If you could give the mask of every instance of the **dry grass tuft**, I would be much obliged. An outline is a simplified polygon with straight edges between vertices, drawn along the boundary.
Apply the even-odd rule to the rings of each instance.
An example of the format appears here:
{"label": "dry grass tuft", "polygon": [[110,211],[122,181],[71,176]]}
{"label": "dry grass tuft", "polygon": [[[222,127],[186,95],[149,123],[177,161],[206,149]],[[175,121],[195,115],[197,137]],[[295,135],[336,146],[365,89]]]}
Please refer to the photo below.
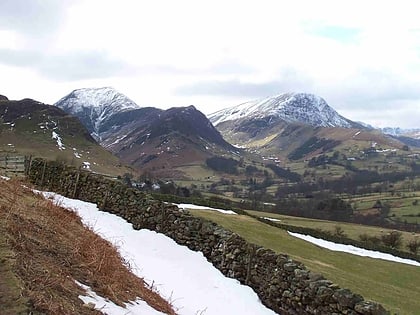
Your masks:
{"label": "dry grass tuft", "polygon": [[54,205],[51,201],[34,194],[29,190],[22,187],[21,182],[12,180],[8,182],[0,181],[0,219],[5,221],[7,241],[16,254],[15,271],[24,283],[24,293],[30,300],[36,310],[50,314],[99,314],[99,312],[86,308],[77,296],[84,293],[73,280],[77,280],[91,287],[94,291],[119,305],[140,298],[159,311],[169,314],[176,314],[169,303],[161,298],[158,294],[147,287],[143,280],[131,273],[129,264],[119,254],[115,246],[95,234],[92,229],[83,226],[79,217],[75,213]]}

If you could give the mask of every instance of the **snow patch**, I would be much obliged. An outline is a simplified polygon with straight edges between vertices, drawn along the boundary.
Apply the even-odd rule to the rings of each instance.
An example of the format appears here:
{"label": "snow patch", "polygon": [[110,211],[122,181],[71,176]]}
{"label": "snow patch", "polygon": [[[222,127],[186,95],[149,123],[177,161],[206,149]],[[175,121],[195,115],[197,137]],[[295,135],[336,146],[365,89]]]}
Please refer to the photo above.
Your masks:
{"label": "snow patch", "polygon": [[64,150],[65,148],[62,142],[62,140],[60,136],[54,131],[52,131],[52,139],[55,139],[57,142],[57,144],[60,150]]}
{"label": "snow patch", "polygon": [[99,310],[101,313],[111,315],[127,315],[144,314],[159,315],[163,313],[157,311],[148,305],[145,301],[138,299],[135,302],[125,303],[125,307],[118,306],[111,301],[100,296],[89,287],[77,281],[75,281],[77,285],[86,291],[86,295],[81,295],[77,296],[86,304],[91,303],[95,304],[94,309]]}
{"label": "snow patch", "polygon": [[146,229],[134,230],[131,224],[116,215],[99,211],[95,204],[68,198],[49,192],[42,192],[44,196],[53,200],[58,205],[74,210],[82,219],[83,224],[93,227],[104,238],[118,245],[119,250],[123,258],[130,262],[134,273],[143,278],[151,284],[153,280],[154,286],[163,297],[171,301],[179,315],[203,314],[208,315],[231,314],[253,315],[258,314],[276,314],[263,305],[254,291],[249,287],[241,284],[236,280],[226,277],[210,263],[206,259],[201,252],[193,252],[185,246],[179,245],[169,237]]}
{"label": "snow patch", "polygon": [[291,232],[288,231],[288,234],[324,248],[334,251],[338,251],[352,254],[360,256],[386,260],[396,262],[417,266],[420,266],[419,262],[413,260],[401,258],[390,254],[384,253],[377,251],[369,250],[357,247],[352,245],[348,245],[340,244],[313,237],[309,235],[305,235]]}
{"label": "snow patch", "polygon": [[273,218],[267,217],[260,217],[266,220],[268,220],[274,222],[282,222],[280,221],[282,220]]}
{"label": "snow patch", "polygon": [[237,213],[231,210],[228,210],[213,208],[205,206],[201,206],[192,204],[186,204],[182,203],[180,204],[174,204],[177,205],[179,208],[184,209],[203,210],[211,210],[216,211],[221,213],[226,214],[236,215]]}

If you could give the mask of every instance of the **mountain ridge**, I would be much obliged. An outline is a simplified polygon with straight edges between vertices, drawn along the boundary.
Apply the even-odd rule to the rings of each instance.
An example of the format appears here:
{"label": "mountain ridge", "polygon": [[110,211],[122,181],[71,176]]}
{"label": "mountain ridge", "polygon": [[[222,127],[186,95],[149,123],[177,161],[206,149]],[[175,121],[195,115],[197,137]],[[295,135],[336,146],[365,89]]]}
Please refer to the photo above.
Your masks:
{"label": "mountain ridge", "polygon": [[286,93],[247,102],[213,113],[208,116],[211,122],[216,126],[224,122],[246,118],[249,119],[253,118],[258,119],[269,117],[280,119],[292,123],[302,123],[310,125],[314,127],[340,127],[344,128],[361,127],[361,125],[350,120],[338,114],[334,109],[330,107],[324,99],[316,95],[307,93],[296,93]]}

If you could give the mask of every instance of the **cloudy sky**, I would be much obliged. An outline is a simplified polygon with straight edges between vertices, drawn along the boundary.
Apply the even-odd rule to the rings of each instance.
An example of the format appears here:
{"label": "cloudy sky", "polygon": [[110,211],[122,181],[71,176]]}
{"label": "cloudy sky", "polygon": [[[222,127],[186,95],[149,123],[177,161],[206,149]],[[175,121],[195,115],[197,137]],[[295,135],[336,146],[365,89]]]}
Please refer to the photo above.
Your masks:
{"label": "cloudy sky", "polygon": [[420,23],[417,1],[381,1],[267,0],[243,1],[156,0],[150,1],[130,0],[0,0],[0,93],[14,99],[29,97],[50,104],[77,88],[111,86],[125,94],[140,105],[166,108],[193,104],[205,114],[249,100],[287,92],[308,92],[320,95],[341,114],[351,119],[366,122],[378,126],[420,127]]}

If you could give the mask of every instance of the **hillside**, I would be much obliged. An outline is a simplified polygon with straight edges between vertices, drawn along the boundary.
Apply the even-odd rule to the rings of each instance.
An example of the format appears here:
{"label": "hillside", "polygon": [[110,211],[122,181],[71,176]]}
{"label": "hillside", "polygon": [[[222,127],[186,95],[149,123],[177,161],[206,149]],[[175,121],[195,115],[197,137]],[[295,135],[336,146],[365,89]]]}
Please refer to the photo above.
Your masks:
{"label": "hillside", "polygon": [[109,242],[102,239],[90,228],[83,226],[79,217],[74,213],[52,204],[51,202],[23,187],[21,182],[0,180],[0,293],[1,314],[8,314],[71,314],[102,314],[86,304],[78,297],[85,294],[84,289],[76,284],[75,280],[91,287],[94,291],[119,305],[141,298],[154,308],[167,314],[175,314],[169,303],[152,290],[139,278],[130,272],[129,263],[122,258],[115,247]]}
{"label": "hillside", "polygon": [[[174,108],[166,110],[159,110],[151,108],[141,109],[124,114],[138,118],[131,121],[126,121],[123,125],[113,128],[107,139],[103,141],[102,145],[116,154],[124,162],[138,169],[145,169],[164,176],[177,176],[171,169],[190,163],[204,164],[205,159],[220,152],[227,153],[237,150],[224,140],[220,134],[211,124],[206,117],[193,106]],[[114,120],[121,119],[119,114]]]}
{"label": "hillside", "polygon": [[126,168],[120,166],[119,160],[109,152],[96,143],[86,128],[82,125],[78,119],[68,114],[57,107],[41,103],[31,99],[24,99],[19,101],[4,100],[0,102],[0,152],[3,154],[19,154],[30,155],[47,158],[53,160],[61,160],[73,165],[88,168],[94,171],[117,175],[128,171]]}

